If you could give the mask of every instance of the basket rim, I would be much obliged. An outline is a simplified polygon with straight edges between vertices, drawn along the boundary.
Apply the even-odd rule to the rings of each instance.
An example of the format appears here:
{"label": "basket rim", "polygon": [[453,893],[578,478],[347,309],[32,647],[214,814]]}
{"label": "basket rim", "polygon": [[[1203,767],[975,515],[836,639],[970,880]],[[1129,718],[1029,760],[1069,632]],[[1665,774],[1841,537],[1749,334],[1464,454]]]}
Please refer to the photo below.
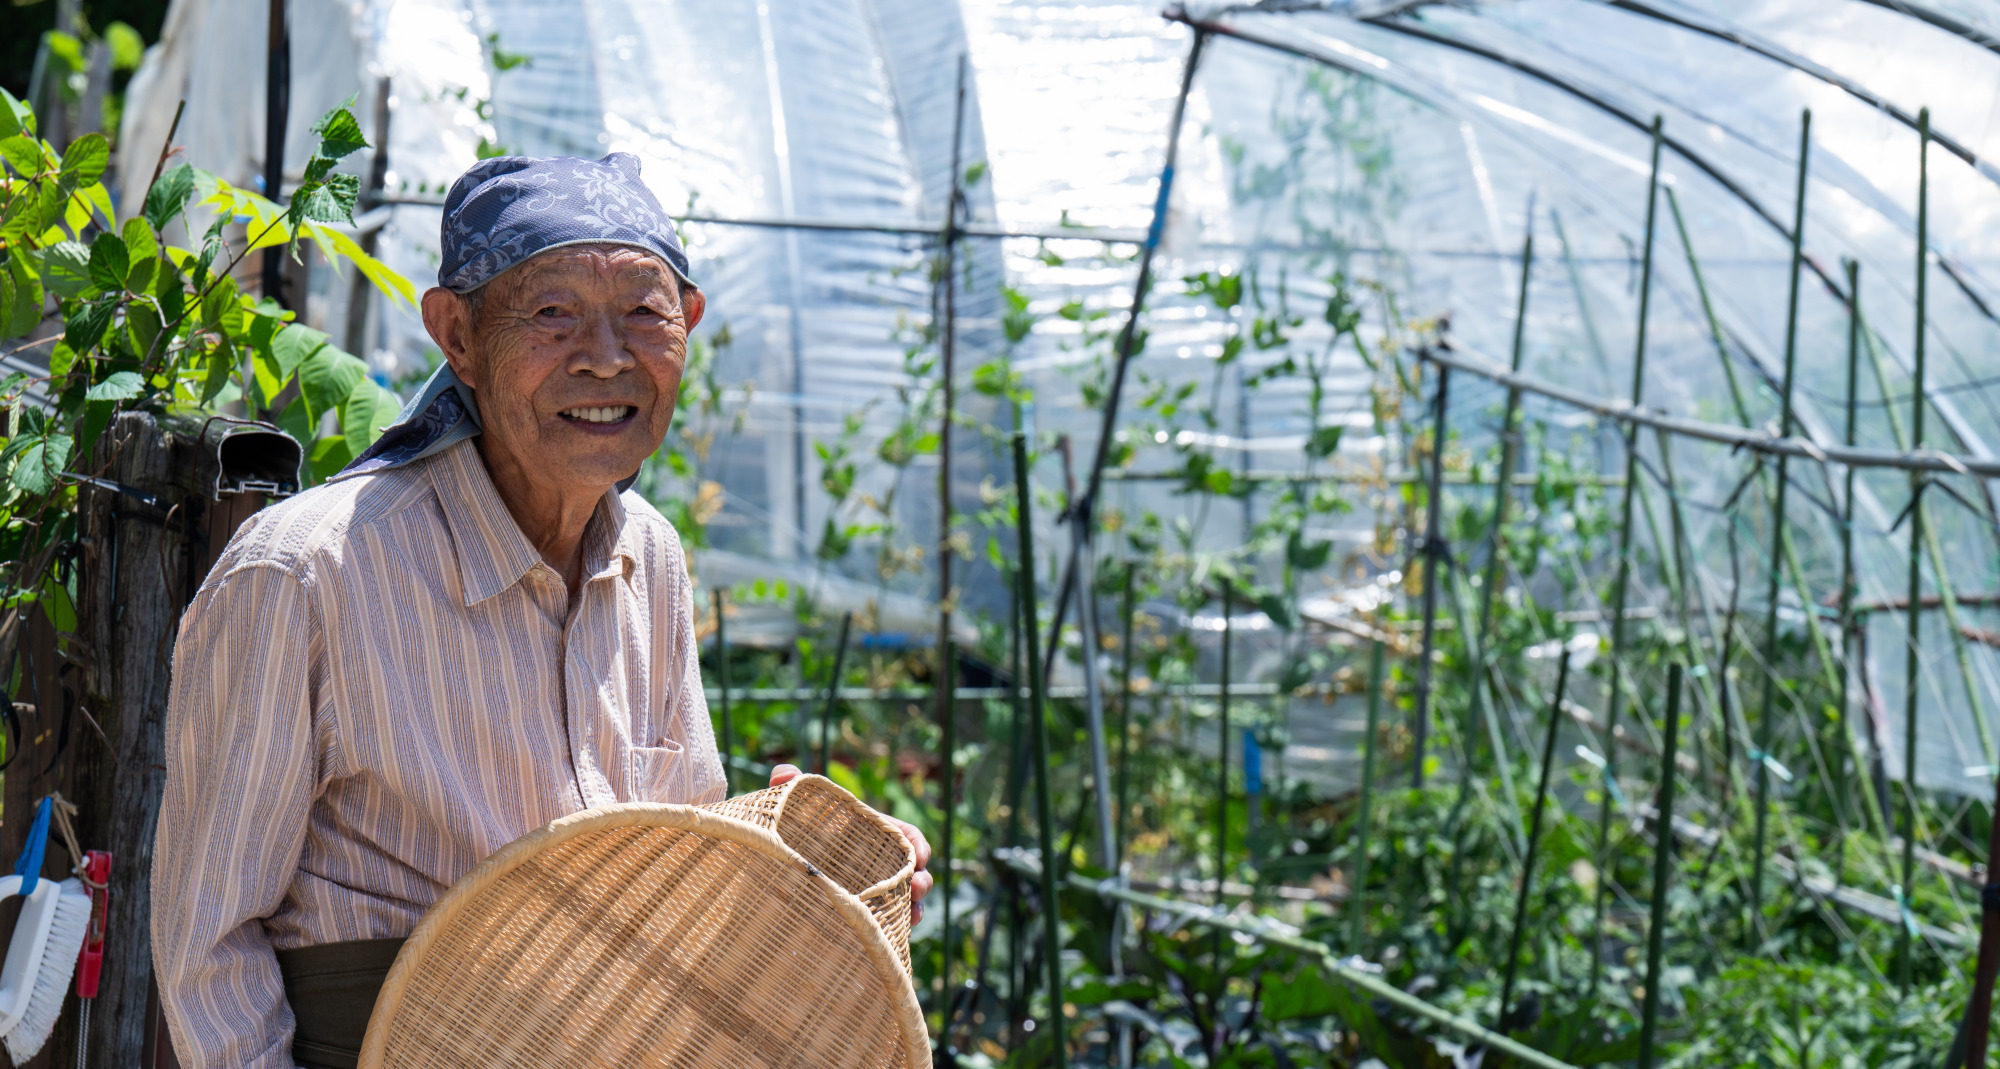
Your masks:
{"label": "basket rim", "polygon": [[[424,915],[399,952],[372,1009],[357,1069],[384,1069],[390,1026],[408,987],[438,937],[474,898],[542,851],[591,833],[630,827],[650,827],[693,833],[732,842],[800,867],[853,930],[891,1002],[906,1069],[929,1066],[928,1029],[911,983],[882,929],[860,896],[851,894],[770,831],[741,819],[713,813],[697,806],[665,803],[616,803],[580,811],[529,832],[499,849],[463,876]],[[869,889],[870,893],[913,873],[914,848],[905,843],[910,859],[898,877]]]}

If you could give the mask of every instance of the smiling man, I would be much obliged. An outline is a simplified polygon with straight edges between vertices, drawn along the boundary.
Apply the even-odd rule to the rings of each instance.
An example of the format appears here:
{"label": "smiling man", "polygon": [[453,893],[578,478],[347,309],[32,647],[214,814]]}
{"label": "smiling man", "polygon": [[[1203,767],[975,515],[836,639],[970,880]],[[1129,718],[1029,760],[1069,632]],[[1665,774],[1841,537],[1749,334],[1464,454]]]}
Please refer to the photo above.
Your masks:
{"label": "smiling man", "polygon": [[[177,1054],[185,1069],[352,1068],[375,996],[401,942],[435,899],[488,854],[530,830],[588,807],[621,802],[705,803],[726,791],[702,690],[686,558],[672,525],[624,487],[669,430],[691,331],[705,310],[677,236],[629,154],[599,160],[502,158],[481,162],[459,179],[445,203],[439,285],[423,296],[423,321],[447,361],[385,435],[335,479],[260,513],[234,537],[186,612],[174,659],[166,784],[152,877],[155,972]],[[906,825],[923,866],[929,851]]]}

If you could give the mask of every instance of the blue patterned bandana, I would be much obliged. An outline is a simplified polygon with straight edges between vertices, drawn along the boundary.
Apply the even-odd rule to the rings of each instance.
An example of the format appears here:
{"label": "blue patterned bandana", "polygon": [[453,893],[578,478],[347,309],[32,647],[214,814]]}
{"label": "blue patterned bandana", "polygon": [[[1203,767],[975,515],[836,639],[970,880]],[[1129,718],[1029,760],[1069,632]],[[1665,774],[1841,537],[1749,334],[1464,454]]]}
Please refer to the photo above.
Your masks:
{"label": "blue patterned bandana", "polygon": [[[650,252],[665,261],[685,285],[692,286],[687,258],[671,221],[641,177],[638,157],[615,152],[601,159],[502,157],[479,161],[455,182],[444,205],[438,285],[459,293],[470,292],[537,254],[554,248],[586,244],[621,244]],[[350,463],[337,478],[390,468],[425,458],[481,431],[475,395],[446,364],[441,365],[378,440]]]}

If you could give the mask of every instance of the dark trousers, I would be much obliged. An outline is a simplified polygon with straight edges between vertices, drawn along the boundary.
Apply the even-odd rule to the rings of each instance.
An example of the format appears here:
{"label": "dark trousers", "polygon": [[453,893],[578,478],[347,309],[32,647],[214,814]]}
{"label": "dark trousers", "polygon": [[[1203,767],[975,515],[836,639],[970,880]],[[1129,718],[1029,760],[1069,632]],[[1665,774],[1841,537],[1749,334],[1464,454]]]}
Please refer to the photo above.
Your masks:
{"label": "dark trousers", "polygon": [[374,1004],[404,940],[394,938],[335,943],[276,952],[286,995],[297,1022],[292,1054],[300,1069],[355,1069]]}

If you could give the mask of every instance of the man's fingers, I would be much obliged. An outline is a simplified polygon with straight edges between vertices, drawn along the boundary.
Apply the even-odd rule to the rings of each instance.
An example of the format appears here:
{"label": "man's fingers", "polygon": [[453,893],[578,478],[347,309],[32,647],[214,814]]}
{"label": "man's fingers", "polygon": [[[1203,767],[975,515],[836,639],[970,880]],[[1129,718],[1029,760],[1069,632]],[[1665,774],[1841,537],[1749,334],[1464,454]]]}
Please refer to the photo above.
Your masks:
{"label": "man's fingers", "polygon": [[914,825],[892,817],[891,818],[914,847],[916,867],[919,871],[926,869],[931,856],[931,849],[924,834]]}
{"label": "man's fingers", "polygon": [[769,787],[776,787],[788,782],[800,776],[802,772],[797,766],[787,763],[783,763],[772,768],[769,783]]}
{"label": "man's fingers", "polygon": [[920,869],[914,874],[911,887],[912,899],[912,915],[911,920],[913,925],[921,921],[924,910],[922,899],[930,890],[934,881],[932,876],[926,871]]}

